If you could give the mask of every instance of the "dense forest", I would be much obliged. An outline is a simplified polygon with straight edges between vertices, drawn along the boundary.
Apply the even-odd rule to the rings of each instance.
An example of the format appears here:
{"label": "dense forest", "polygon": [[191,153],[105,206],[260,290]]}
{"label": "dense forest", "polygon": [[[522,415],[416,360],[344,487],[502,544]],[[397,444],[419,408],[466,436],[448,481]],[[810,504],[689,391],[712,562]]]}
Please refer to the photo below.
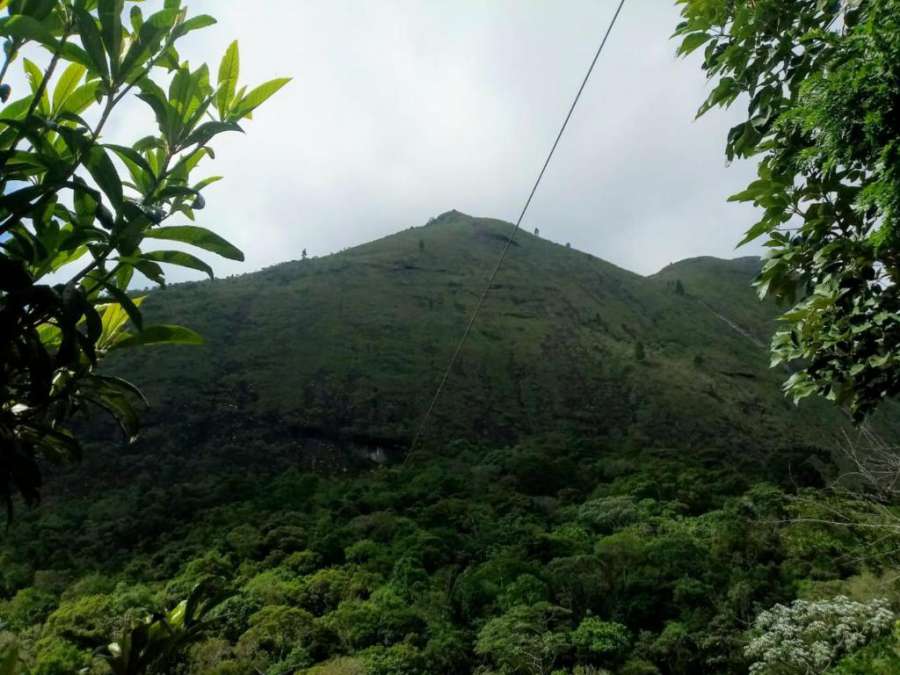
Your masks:
{"label": "dense forest", "polygon": [[[189,12],[179,0],[0,0],[0,495],[8,520],[0,541],[0,675],[900,675],[900,88],[900,0],[676,0],[678,55],[693,58],[711,84],[697,116],[740,102],[747,112],[726,134],[725,158],[752,159],[758,177],[730,200],[754,205],[758,218],[739,245],[755,242],[764,257],[689,258],[643,277],[521,225],[626,3],[619,1],[516,224],[452,210],[368,243],[320,257],[286,249],[270,260],[297,259],[222,279],[198,253],[244,262],[244,252],[204,222],[205,190],[222,178],[205,172],[223,135],[246,131],[256,110],[291,82],[290,76],[244,85],[237,41],[225,45],[217,65],[190,63],[178,50],[217,18]],[[238,198],[229,205],[255,238],[266,211]],[[303,161],[286,143],[305,123],[294,124],[278,141],[283,168]],[[209,279],[167,285],[174,268]],[[682,222],[677,237],[697,237],[692,222]],[[291,183],[290,217],[300,210]]]}
{"label": "dense forest", "polygon": [[[110,359],[109,370],[138,372],[152,403],[141,438],[131,446],[96,422],[84,430],[92,440],[81,465],[53,471],[42,507],[18,512],[3,542],[1,619],[37,673],[104,672],[97,650],[148,613],[174,607],[199,584],[221,593],[201,637],[181,650],[170,672],[201,673],[699,673],[744,673],[757,658],[747,651],[759,612],[798,599],[818,604],[843,595],[862,607],[860,650],[836,646],[827,659],[832,673],[889,672],[900,665],[889,629],[865,624],[877,609],[865,603],[896,598],[896,539],[876,504],[828,486],[849,467],[841,445],[866,442],[836,410],[811,400],[796,408],[782,400],[762,342],[777,309],[755,303],[748,282],[758,270],[758,259],[684,261],[646,279],[547,240],[524,234],[504,281],[499,310],[475,334],[427,440],[413,456],[403,459],[428,386],[400,376],[450,350],[456,324],[474,298],[482,263],[499,249],[511,225],[450,212],[422,226],[329,257],[302,260],[232,279],[178,285],[150,294],[144,310],[154,320],[192,321],[208,338],[203,347],[173,347]],[[869,425],[872,434],[893,434],[898,418],[892,408]],[[450,415],[480,430],[480,440],[446,422]],[[528,351],[537,345],[554,359],[545,363]],[[260,341],[258,335],[280,332],[286,340]],[[628,418],[602,426],[620,408]],[[353,322],[357,330],[341,333],[340,322]],[[512,336],[498,345],[491,332]]]}
{"label": "dense forest", "polygon": [[[504,447],[457,441],[407,464],[355,474],[321,475],[293,468],[272,477],[185,462],[201,479],[165,472],[165,482],[152,480],[154,457],[122,457],[135,468],[129,480],[83,496],[55,500],[37,513],[22,513],[3,544],[3,628],[19,634],[39,673],[71,673],[92,663],[91,653],[138,615],[176,605],[199,582],[218,584],[228,595],[214,610],[205,638],[188,649],[175,672],[206,673],[550,673],[729,673],[746,671],[748,630],[760,610],[798,598],[814,601],[841,595],[867,603],[874,597],[896,600],[896,539],[882,532],[822,524],[839,514],[853,524],[874,524],[881,516],[865,504],[821,489],[834,472],[826,453],[805,449],[754,460],[711,449],[649,449],[558,435]],[[836,657],[830,673],[894,672],[900,665],[893,636],[885,635],[843,661]]]}

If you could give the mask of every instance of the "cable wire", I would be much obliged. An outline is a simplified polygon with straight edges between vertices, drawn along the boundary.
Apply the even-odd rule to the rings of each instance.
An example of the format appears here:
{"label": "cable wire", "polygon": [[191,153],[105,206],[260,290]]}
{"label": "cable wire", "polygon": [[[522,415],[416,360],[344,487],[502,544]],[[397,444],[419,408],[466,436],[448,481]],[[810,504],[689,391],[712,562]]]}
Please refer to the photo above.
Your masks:
{"label": "cable wire", "polygon": [[625,0],[620,0],[618,6],[584,77],[569,110],[519,216],[483,291],[449,362],[426,412],[421,421],[411,444],[406,460],[414,453],[421,437],[424,432],[457,360],[476,320],[484,304],[488,294],[503,263],[539,186],[598,60],[604,48],[622,10]]}

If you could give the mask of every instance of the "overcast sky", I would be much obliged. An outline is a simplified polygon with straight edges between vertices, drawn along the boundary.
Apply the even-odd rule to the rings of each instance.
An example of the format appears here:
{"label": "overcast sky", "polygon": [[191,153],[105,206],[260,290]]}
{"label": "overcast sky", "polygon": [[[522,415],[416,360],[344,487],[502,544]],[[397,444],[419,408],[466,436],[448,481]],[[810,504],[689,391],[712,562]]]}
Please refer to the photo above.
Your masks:
{"label": "overcast sky", "polygon": [[[195,65],[206,59],[214,69],[231,38],[241,41],[242,81],[252,85],[277,75],[295,78],[245,125],[247,134],[216,139],[217,160],[205,165],[209,173],[226,177],[207,191],[208,208],[199,214],[201,223],[218,230],[246,252],[247,262],[214,261],[220,275],[251,271],[300,256],[301,249],[320,256],[416,225],[450,209],[513,221],[517,216],[617,4],[615,0],[265,0],[185,0],[192,13],[211,13],[220,23],[184,39],[181,54]],[[677,60],[671,35],[679,17],[671,0],[628,0],[522,227],[539,227],[544,237],[582,249],[631,270],[648,274],[675,260],[698,255],[729,257],[759,253],[758,249],[733,247],[753,220],[753,208],[726,203],[726,198],[752,180],[751,164],[726,165],[723,149],[726,131],[741,113],[716,111],[695,122],[693,115],[709,89],[696,58]],[[152,118],[140,112],[109,130],[114,141],[138,138]]]}

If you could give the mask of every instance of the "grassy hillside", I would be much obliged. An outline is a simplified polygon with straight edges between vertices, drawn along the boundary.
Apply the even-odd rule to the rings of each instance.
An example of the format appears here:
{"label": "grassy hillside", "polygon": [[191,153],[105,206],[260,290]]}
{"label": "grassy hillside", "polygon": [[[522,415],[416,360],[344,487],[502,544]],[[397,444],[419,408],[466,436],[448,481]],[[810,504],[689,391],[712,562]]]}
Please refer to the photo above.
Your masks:
{"label": "grassy hillside", "polygon": [[[845,421],[827,405],[813,401],[796,410],[778,391],[784,373],[770,370],[765,348],[775,309],[758,303],[749,287],[757,262],[696,259],[676,264],[647,279],[595,258],[525,233],[519,234],[425,434],[429,442],[468,437],[510,442],[540,431],[576,431],[638,446],[715,447],[760,451],[800,444],[831,445]],[[328,257],[285,263],[254,274],[211,282],[184,284],[151,294],[145,305],[150,319],[188,324],[203,333],[208,343],[202,348],[176,348],[131,354],[113,366],[144,387],[153,403],[147,434],[159,427],[207,447],[247,438],[271,444],[322,439],[354,441],[367,446],[403,449],[408,443],[512,225],[450,211],[430,223]]]}

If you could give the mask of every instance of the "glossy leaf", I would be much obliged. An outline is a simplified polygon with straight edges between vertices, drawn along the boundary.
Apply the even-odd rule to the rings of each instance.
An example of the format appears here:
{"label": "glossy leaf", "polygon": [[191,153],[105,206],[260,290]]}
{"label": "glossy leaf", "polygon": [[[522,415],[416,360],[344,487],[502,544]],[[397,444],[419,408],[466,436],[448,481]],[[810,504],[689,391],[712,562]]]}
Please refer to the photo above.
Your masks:
{"label": "glossy leaf", "polygon": [[23,15],[13,15],[0,19],[0,36],[11,38],[21,41],[33,40],[41,43],[49,47],[54,48],[58,42],[56,38],[46,25],[29,16]]}
{"label": "glossy leaf", "polygon": [[216,98],[216,103],[220,116],[224,118],[234,98],[240,71],[240,60],[238,42],[234,40],[227,49],[218,69],[218,90]]}
{"label": "glossy leaf", "polygon": [[[65,110],[64,105],[68,99],[78,88],[80,82],[86,72],[85,66],[77,63],[72,63],[62,73],[53,91],[52,108],[54,112]],[[77,113],[82,111],[69,108],[69,111]]]}
{"label": "glossy leaf", "polygon": [[183,267],[197,270],[205,273],[211,278],[215,277],[212,268],[206,263],[191,254],[182,251],[166,250],[158,251],[144,252],[143,258],[154,262],[170,264]]}
{"label": "glossy leaf", "polygon": [[122,184],[115,166],[101,146],[93,145],[85,158],[85,165],[91,175],[116,208],[120,208],[123,200]]}
{"label": "glossy leaf", "polygon": [[76,6],[74,14],[78,27],[79,37],[95,73],[107,83],[110,78],[110,72],[101,34],[98,28],[94,17],[85,10]]}
{"label": "glossy leaf", "polygon": [[239,249],[217,234],[204,228],[196,226],[168,226],[149,229],[144,237],[149,238],[182,242],[212,252],[229,259],[240,261],[244,261],[244,255]]}
{"label": "glossy leaf", "polygon": [[192,31],[211,26],[217,23],[216,19],[214,17],[207,15],[197,15],[185,21],[178,26],[174,32],[176,37],[181,37]]}
{"label": "glossy leaf", "polygon": [[203,339],[198,333],[182,326],[170,325],[156,325],[146,327],[137,334],[124,334],[114,345],[115,349],[129,348],[141,345],[177,344],[192,345],[203,345]]}
{"label": "glossy leaf", "polygon": [[113,79],[117,79],[120,63],[123,31],[121,21],[121,17],[124,10],[124,0],[98,0],[99,17],[102,31],[102,38],[109,60]]}
{"label": "glossy leaf", "polygon": [[251,113],[288,83],[290,82],[291,78],[278,78],[265,83],[252,90],[234,107],[233,116],[238,119],[245,117]]}

